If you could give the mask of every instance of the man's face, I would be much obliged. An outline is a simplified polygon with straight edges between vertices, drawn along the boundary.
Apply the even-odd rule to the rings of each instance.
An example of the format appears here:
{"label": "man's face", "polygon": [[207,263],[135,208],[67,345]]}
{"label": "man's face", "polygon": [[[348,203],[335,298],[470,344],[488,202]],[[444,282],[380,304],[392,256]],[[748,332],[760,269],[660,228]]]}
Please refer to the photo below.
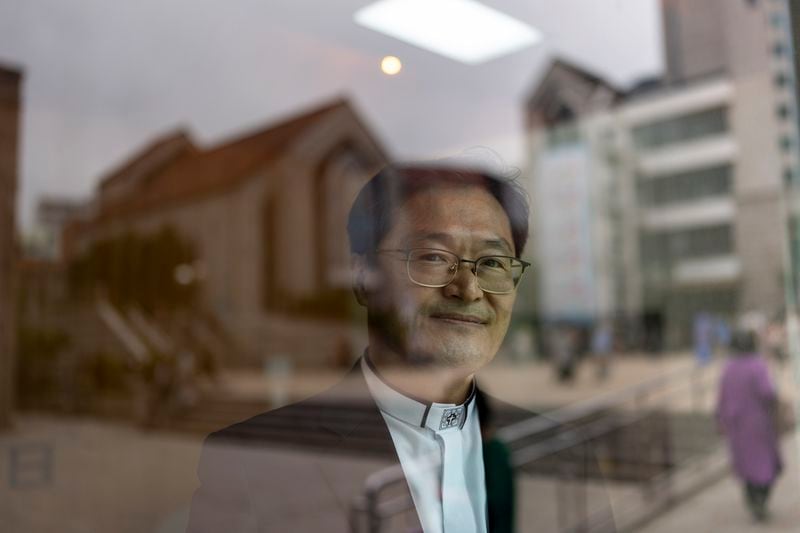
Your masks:
{"label": "man's face", "polygon": [[[408,278],[404,254],[381,254],[376,261],[375,281],[367,297],[370,333],[376,334],[384,346],[412,364],[430,364],[473,372],[491,360],[499,349],[508,327],[515,293],[501,295],[485,293],[480,289],[468,263],[461,264],[454,280],[443,288],[420,287]],[[515,255],[509,219],[498,201],[484,188],[477,186],[442,185],[418,193],[395,210],[392,228],[381,243],[380,250],[422,248],[446,249],[464,259],[474,260],[485,255]]]}

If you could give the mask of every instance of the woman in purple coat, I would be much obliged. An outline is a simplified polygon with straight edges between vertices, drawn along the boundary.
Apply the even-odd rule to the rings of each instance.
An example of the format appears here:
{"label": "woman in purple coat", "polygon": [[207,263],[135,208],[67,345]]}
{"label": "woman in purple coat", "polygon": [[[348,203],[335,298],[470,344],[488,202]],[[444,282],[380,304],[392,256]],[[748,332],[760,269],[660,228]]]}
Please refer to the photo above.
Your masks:
{"label": "woman in purple coat", "polygon": [[731,356],[726,365],[721,380],[716,414],[719,426],[727,439],[734,471],[744,484],[746,503],[754,518],[760,522],[767,518],[766,503],[772,485],[782,468],[774,417],[777,401],[775,386],[770,378],[765,361],[757,353],[756,336],[752,331],[740,331],[734,333],[730,344]]}

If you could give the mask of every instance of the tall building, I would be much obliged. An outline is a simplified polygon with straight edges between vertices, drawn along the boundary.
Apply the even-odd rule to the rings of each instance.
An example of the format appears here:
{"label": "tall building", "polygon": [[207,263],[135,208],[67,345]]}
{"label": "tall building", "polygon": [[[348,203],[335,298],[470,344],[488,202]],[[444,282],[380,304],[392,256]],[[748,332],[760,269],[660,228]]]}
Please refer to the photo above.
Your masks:
{"label": "tall building", "polygon": [[665,78],[672,83],[712,74],[719,74],[725,71],[728,58],[727,34],[735,29],[721,22],[721,16],[730,0],[662,0],[661,4],[664,47],[666,51],[665,64],[666,69]]}
{"label": "tall building", "polygon": [[18,138],[20,114],[20,88],[22,76],[20,71],[0,66],[0,428],[6,427],[10,424],[14,397],[15,353],[16,315],[15,311],[16,293],[15,288],[17,253],[15,234],[15,211],[18,163]]}
{"label": "tall building", "polygon": [[[663,79],[652,80],[625,91],[605,85],[618,96],[598,103],[591,92],[581,89],[598,77],[574,66],[573,81],[554,85],[554,72],[562,68],[557,60],[528,102],[530,176],[536,211],[566,214],[563,203],[545,184],[565,182],[553,174],[553,161],[572,157],[571,169],[581,168],[585,199],[580,217],[571,221],[589,262],[568,255],[552,257],[548,241],[564,246],[564,239],[551,232],[550,221],[540,220],[537,259],[543,266],[543,286],[581,265],[582,273],[569,283],[542,289],[545,318],[574,318],[581,314],[575,302],[585,302],[583,315],[641,317],[662,329],[667,346],[684,346],[690,339],[694,317],[703,312],[730,319],[745,311],[756,310],[772,315],[782,310],[784,302],[783,277],[787,215],[782,196],[797,169],[797,142],[787,7],[784,1],[758,2],[743,0],[662,0],[666,67]],[[578,278],[594,298],[590,301],[575,292]],[[553,315],[553,303],[562,307]]]}

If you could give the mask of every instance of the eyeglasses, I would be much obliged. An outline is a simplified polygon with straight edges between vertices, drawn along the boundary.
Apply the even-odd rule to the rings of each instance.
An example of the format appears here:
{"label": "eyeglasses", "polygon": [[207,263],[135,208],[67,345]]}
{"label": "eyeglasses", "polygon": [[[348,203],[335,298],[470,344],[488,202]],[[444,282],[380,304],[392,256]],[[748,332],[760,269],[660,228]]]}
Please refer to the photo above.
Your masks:
{"label": "eyeglasses", "polygon": [[408,277],[415,284],[426,287],[439,288],[447,286],[455,279],[461,263],[469,263],[473,264],[471,271],[476,276],[478,287],[484,292],[494,294],[508,294],[514,291],[523,273],[530,263],[514,257],[497,255],[484,256],[474,260],[463,259],[451,252],[445,250],[429,248],[417,248],[413,249],[392,249],[378,250],[377,253],[401,253],[405,255]]}

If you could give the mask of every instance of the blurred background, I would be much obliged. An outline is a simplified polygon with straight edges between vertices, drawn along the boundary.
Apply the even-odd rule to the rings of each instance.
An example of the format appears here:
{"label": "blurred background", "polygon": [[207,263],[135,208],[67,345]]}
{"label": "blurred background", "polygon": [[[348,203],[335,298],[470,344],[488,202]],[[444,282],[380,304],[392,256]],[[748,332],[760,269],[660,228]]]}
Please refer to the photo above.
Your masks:
{"label": "blurred background", "polygon": [[[579,508],[589,487],[573,483],[553,442],[596,443],[618,525],[630,531],[750,531],[750,523],[715,420],[717,393],[732,333],[744,325],[755,333],[778,395],[785,468],[773,496],[770,531],[792,531],[800,515],[790,496],[799,489],[794,448],[800,248],[800,162],[795,48],[792,31],[800,14],[790,0],[406,1],[196,1],[116,3],[12,0],[0,3],[0,531],[183,531],[195,480],[195,468],[203,435],[254,414],[313,395],[339,380],[366,347],[365,315],[352,298],[345,221],[352,200],[364,182],[387,162],[456,157],[517,178],[531,196],[531,240],[522,257],[534,264],[519,288],[514,320],[501,352],[480,378],[486,390],[512,403],[547,413],[573,431],[566,437],[525,421],[504,419],[500,435],[514,453],[518,475],[518,531],[571,531],[591,523],[591,509]],[[275,445],[304,446],[289,423],[269,430]],[[553,517],[531,512],[525,501],[552,499]]]}

